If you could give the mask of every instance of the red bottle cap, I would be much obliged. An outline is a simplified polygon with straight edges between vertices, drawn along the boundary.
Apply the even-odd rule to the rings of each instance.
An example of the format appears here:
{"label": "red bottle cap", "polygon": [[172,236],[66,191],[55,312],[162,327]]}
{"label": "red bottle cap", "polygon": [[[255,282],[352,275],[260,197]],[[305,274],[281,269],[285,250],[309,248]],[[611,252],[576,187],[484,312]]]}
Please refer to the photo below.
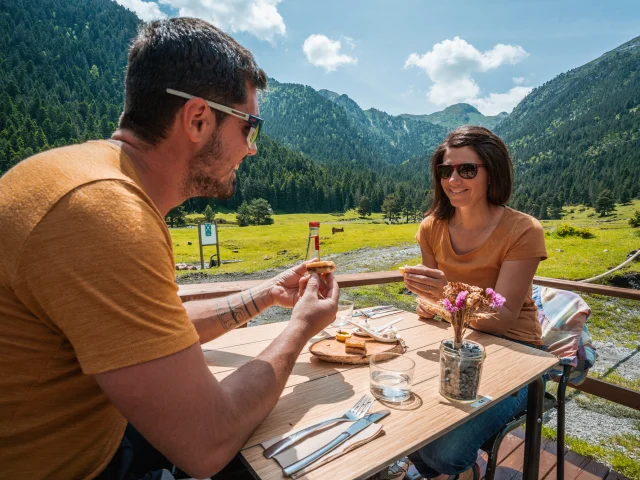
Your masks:
{"label": "red bottle cap", "polygon": [[309,222],[309,227],[318,227],[320,226],[320,222]]}

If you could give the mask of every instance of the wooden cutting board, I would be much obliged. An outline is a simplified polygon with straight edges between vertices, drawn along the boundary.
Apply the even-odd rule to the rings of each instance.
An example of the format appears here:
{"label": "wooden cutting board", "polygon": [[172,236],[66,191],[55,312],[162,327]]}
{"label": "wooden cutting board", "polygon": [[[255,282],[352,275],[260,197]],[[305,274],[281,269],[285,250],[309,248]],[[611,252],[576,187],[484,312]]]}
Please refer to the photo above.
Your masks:
{"label": "wooden cutting board", "polygon": [[310,346],[309,350],[311,354],[324,361],[333,363],[350,364],[369,364],[369,355],[383,353],[396,353],[401,354],[405,352],[404,342],[400,340],[395,343],[386,343],[380,342],[370,339],[366,339],[367,352],[367,356],[363,357],[355,354],[347,354],[345,351],[345,343],[337,341],[335,337],[332,337],[318,341]]}

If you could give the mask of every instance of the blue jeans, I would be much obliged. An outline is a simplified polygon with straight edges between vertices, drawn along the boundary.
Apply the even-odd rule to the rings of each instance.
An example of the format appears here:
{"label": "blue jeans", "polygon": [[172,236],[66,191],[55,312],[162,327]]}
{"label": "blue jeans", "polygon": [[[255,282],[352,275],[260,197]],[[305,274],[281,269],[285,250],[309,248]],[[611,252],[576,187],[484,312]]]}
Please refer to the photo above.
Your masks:
{"label": "blue jeans", "polygon": [[469,468],[475,463],[478,451],[483,443],[498,432],[512,417],[526,409],[528,388],[526,386],[518,391],[517,396],[510,396],[448,433],[408,456],[420,474],[429,478],[436,477],[441,474],[455,475],[461,473]]}

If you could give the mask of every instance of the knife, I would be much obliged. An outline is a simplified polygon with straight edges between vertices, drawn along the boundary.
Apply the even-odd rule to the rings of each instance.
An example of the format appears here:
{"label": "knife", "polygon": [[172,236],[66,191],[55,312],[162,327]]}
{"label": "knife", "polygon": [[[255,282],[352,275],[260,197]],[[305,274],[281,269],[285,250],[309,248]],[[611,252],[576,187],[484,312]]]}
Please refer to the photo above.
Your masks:
{"label": "knife", "polygon": [[386,310],[378,313],[378,312],[374,313],[374,314],[369,316],[368,319],[373,319],[380,318],[386,316],[397,314],[402,312],[403,311],[398,309],[394,309],[392,310]]}
{"label": "knife", "polygon": [[384,410],[364,416],[364,418],[356,422],[332,441],[304,458],[285,468],[283,473],[287,476],[291,476],[317,460],[372,424],[383,418],[389,414],[390,410]]}
{"label": "knife", "polygon": [[357,311],[352,314],[352,316],[361,316],[365,313],[364,312],[368,313],[379,310],[383,310],[391,308],[395,308],[393,307],[388,305],[386,306],[380,306],[362,309],[356,310]]}

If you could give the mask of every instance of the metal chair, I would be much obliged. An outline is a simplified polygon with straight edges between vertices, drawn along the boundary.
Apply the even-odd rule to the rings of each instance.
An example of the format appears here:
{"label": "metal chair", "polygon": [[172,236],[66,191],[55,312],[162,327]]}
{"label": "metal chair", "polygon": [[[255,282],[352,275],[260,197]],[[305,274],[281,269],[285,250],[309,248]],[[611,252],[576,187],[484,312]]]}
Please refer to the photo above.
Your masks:
{"label": "metal chair", "polygon": [[[564,480],[564,475],[565,425],[565,396],[569,378],[569,374],[571,369],[571,365],[563,365],[563,373],[559,380],[559,385],[557,394],[557,398],[545,391],[543,409],[544,412],[556,408],[558,413],[557,422],[557,480]],[[496,434],[485,442],[481,448],[488,455],[486,472],[484,478],[486,480],[493,480],[496,472],[498,452],[503,439],[509,433],[525,423],[526,419],[526,409],[516,415]]]}
{"label": "metal chair", "polygon": [[[591,311],[588,306],[580,296],[572,292],[534,285],[533,290],[533,298],[541,314],[539,317],[543,330],[542,340],[546,350],[558,356],[562,369],[555,369],[550,372],[559,384],[557,398],[545,391],[543,413],[555,407],[558,413],[557,420],[557,480],[564,480],[565,427],[566,423],[565,404],[566,387],[569,383],[578,384],[582,382],[595,361],[596,356],[586,324]],[[495,474],[498,451],[503,438],[510,432],[526,421],[526,411],[520,412],[495,435],[480,448],[488,454],[487,469],[484,479],[493,480]]]}

